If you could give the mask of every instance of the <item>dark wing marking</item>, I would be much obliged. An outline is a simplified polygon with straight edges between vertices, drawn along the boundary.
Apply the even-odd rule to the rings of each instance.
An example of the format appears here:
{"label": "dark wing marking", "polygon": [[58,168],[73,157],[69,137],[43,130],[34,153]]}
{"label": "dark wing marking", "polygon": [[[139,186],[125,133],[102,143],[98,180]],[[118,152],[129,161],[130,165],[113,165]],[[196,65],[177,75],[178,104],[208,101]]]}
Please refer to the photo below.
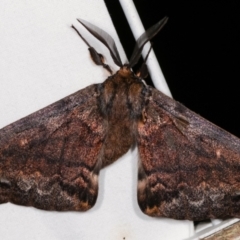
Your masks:
{"label": "dark wing marking", "polygon": [[83,211],[92,207],[96,201],[98,189],[98,174],[101,167],[101,154],[105,131],[103,124],[104,122],[99,110],[97,102],[97,85],[92,85],[69,96],[0,130],[0,203],[11,202],[16,204],[33,206],[37,208],[48,210],[76,210]]}
{"label": "dark wing marking", "polygon": [[152,93],[144,113],[145,117],[145,123],[141,122],[138,125],[138,145],[140,158],[138,192],[138,199],[140,207],[144,213],[154,216],[158,216],[179,219],[200,220],[210,218],[240,217],[240,140],[234,136],[211,123],[191,111],[182,105],[154,89],[150,88]]}
{"label": "dark wing marking", "polygon": [[115,43],[114,40],[108,33],[94,25],[86,21],[81,19],[77,19],[88,31],[100,41],[108,48],[113,59],[116,65],[117,65],[121,67],[122,65],[121,59],[120,57]]}

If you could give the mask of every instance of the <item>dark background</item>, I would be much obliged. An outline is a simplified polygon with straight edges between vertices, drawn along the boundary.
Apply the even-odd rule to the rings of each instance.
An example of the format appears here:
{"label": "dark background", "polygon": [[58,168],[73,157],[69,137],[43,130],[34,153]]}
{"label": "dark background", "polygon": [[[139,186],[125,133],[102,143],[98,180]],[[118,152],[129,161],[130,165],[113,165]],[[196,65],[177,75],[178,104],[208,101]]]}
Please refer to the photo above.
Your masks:
{"label": "dark background", "polygon": [[[169,16],[169,21],[157,36],[153,39],[155,52],[174,99],[182,103],[189,108],[219,126],[239,137],[240,137],[240,76],[239,72],[240,44],[240,1],[223,1],[219,0],[211,1],[182,1],[178,3],[172,3],[168,1],[144,0],[135,0],[135,4],[146,30],[165,16]],[[121,7],[118,1],[109,0],[105,0],[108,9],[127,55],[129,59],[133,50],[135,42]]]}

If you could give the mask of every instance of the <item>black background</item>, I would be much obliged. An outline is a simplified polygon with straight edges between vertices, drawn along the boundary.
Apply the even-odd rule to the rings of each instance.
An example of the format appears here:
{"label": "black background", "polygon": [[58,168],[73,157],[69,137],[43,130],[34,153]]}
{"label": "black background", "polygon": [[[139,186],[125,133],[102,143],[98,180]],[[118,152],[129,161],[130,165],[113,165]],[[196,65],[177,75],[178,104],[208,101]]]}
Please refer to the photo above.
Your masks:
{"label": "black background", "polygon": [[[182,1],[175,4],[170,1],[136,0],[135,4],[146,30],[165,16],[169,16],[169,21],[157,36],[153,40],[155,52],[174,99],[182,103],[189,108],[200,115],[237,136],[240,137],[240,79],[239,75],[240,41],[240,1],[221,1],[217,0],[213,1]],[[121,7],[118,1],[105,0],[106,4],[126,53],[129,59],[133,50],[135,42]]]}

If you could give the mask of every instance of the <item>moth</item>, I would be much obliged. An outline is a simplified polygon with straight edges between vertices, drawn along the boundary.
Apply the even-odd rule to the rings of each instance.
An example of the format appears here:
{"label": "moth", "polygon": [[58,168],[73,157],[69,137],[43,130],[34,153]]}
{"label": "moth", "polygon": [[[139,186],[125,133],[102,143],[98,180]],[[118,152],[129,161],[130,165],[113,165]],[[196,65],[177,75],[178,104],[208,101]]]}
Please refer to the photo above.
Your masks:
{"label": "moth", "polygon": [[138,202],[141,209],[146,215],[179,219],[199,220],[213,218],[240,217],[240,140],[234,136],[211,123],[194,113],[178,102],[168,97],[144,82],[144,71],[140,70],[136,75],[131,68],[138,62],[144,45],[162,28],[167,21],[166,16],[140,36],[138,40],[132,56],[128,64],[122,64],[119,54],[113,39],[109,34],[97,27],[83,20],[78,20],[82,25],[108,48],[114,61],[120,68],[114,75],[109,66],[105,64],[102,56],[77,32],[89,47],[90,54],[95,63],[102,66],[112,74],[102,84],[94,84],[60,100],[47,107],[1,129],[0,134],[0,203],[10,202],[21,205],[32,206],[40,209],[62,211],[85,211],[93,207],[96,201],[98,192],[98,177],[100,170],[115,161],[129,150],[133,146],[137,145],[139,156],[138,191]]}

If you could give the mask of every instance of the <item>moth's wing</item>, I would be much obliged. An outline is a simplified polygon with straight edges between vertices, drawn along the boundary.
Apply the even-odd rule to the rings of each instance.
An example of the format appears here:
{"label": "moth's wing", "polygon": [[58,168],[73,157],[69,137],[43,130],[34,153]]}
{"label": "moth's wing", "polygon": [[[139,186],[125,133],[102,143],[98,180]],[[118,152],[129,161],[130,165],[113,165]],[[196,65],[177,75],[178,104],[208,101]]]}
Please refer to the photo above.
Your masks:
{"label": "moth's wing", "polygon": [[65,210],[75,210],[84,211],[92,207],[96,201],[98,189],[98,174],[101,167],[101,149],[103,142],[105,133],[104,122],[99,110],[97,99],[97,85],[92,85],[14,123],[0,130],[0,203],[11,202],[16,204],[33,206],[40,209],[64,211]]}
{"label": "moth's wing", "polygon": [[139,150],[140,161],[139,166],[138,199],[139,205],[143,212],[149,215],[179,219],[199,220],[213,218],[240,217],[240,139],[221,129],[155,89],[150,88],[152,92],[151,96],[143,114],[143,118],[146,122],[138,122],[138,137],[137,142]]}

